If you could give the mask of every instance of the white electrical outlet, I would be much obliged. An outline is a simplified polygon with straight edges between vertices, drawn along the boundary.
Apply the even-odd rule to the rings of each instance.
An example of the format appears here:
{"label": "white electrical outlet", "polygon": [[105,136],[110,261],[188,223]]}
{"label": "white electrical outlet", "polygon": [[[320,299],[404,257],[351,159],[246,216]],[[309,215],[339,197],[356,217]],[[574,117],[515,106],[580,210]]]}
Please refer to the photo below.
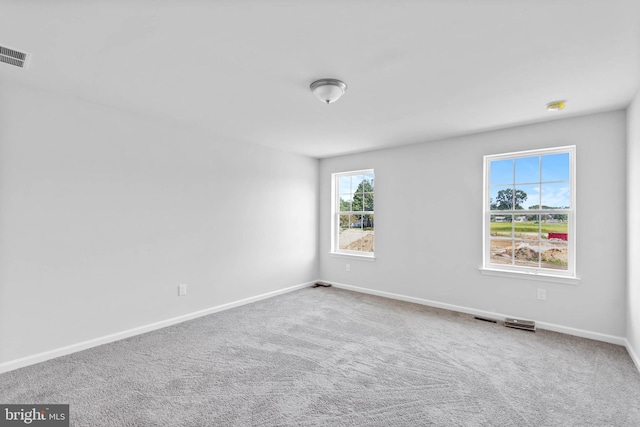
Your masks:
{"label": "white electrical outlet", "polygon": [[349,272],[350,272],[350,264],[346,264],[346,271]]}
{"label": "white electrical outlet", "polygon": [[187,294],[187,285],[185,284],[182,284],[178,285],[178,294],[179,296],[183,296]]}
{"label": "white electrical outlet", "polygon": [[546,290],[541,288],[538,288],[537,291],[537,299],[540,300],[546,300]]}

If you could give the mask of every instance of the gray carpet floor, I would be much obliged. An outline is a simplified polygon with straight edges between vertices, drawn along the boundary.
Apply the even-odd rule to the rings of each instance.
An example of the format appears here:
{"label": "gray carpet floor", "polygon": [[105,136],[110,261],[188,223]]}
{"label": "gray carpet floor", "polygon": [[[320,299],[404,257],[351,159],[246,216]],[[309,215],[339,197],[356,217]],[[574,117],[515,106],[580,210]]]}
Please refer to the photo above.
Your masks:
{"label": "gray carpet floor", "polygon": [[472,316],[331,288],[308,288],[20,369],[0,375],[0,403],[70,403],[72,426],[570,426],[640,426],[640,375],[623,347],[546,331],[533,333],[475,320]]}

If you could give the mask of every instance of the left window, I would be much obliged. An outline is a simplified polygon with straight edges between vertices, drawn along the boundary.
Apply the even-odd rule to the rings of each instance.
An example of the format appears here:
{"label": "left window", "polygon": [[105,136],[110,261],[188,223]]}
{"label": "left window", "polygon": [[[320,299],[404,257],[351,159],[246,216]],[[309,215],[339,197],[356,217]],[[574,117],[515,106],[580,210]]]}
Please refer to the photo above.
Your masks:
{"label": "left window", "polygon": [[332,243],[332,251],[336,253],[361,256],[373,257],[375,244],[374,198],[375,184],[374,169],[336,173],[332,175],[333,190]]}

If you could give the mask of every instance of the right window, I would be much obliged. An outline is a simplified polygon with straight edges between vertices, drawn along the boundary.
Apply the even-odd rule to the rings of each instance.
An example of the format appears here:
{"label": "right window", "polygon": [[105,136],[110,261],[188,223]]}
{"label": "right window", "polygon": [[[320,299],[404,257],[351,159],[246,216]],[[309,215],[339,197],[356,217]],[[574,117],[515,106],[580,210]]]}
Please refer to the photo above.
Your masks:
{"label": "right window", "polygon": [[575,277],[575,146],[484,156],[485,177],[484,218],[484,267],[488,269],[526,272]]}

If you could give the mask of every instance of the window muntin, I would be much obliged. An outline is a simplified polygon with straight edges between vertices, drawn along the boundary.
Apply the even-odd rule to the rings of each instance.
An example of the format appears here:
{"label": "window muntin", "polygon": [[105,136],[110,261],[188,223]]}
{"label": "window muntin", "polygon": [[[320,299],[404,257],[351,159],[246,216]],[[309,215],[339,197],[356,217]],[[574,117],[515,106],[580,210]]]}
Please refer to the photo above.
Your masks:
{"label": "window muntin", "polygon": [[374,251],[375,236],[374,219],[374,191],[375,179],[373,170],[364,170],[332,174],[334,202],[332,241],[332,251],[336,253],[348,254],[373,257]]}
{"label": "window muntin", "polygon": [[484,268],[518,271],[575,277],[575,146],[489,156],[485,156],[484,245]]}

